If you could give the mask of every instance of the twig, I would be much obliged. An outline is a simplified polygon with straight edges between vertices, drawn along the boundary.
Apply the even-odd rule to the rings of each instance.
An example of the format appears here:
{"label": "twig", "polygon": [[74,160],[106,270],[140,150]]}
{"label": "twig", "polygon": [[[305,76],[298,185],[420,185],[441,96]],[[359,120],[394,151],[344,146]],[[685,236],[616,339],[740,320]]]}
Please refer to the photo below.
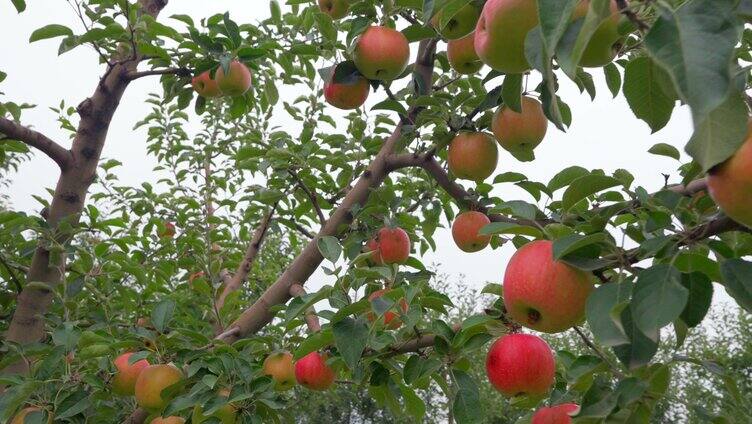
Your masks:
{"label": "twig", "polygon": [[444,83],[433,86],[433,91],[440,91],[452,84],[462,79],[462,75],[455,77]]}
{"label": "twig", "polygon": [[0,133],[5,134],[8,138],[18,140],[41,151],[57,163],[61,170],[65,170],[70,166],[73,159],[71,152],[55,142],[43,134],[3,117],[0,117]]}
{"label": "twig", "polygon": [[191,71],[186,68],[170,68],[166,69],[160,69],[145,71],[128,73],[126,76],[127,79],[131,81],[144,77],[158,75],[170,75],[172,74],[183,77],[187,77],[191,76]]}
{"label": "twig", "polygon": [[578,334],[585,344],[599,356],[612,370],[619,378],[624,378],[624,375],[610,360],[581,330],[578,326],[574,326],[573,329]]}
{"label": "twig", "polygon": [[649,29],[649,25],[639,18],[635,12],[630,8],[626,0],[616,0],[616,3],[620,12],[630,20],[634,24],[635,24],[640,31],[643,32]]}
{"label": "twig", "polygon": [[318,216],[321,225],[324,226],[327,221],[319,204],[318,200],[318,196],[311,190],[307,186],[296,171],[292,169],[288,169],[287,171],[296,181],[299,187],[305,192],[316,212]]}

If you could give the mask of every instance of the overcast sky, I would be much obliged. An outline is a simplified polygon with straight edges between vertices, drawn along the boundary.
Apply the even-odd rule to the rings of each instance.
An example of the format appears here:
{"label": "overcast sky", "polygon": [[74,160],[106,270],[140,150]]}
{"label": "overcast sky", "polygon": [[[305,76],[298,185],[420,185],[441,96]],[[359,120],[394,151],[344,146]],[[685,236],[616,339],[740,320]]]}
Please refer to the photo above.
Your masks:
{"label": "overcast sky", "polygon": [[[668,127],[651,136],[648,126],[635,118],[623,97],[612,99],[603,79],[601,70],[592,70],[599,94],[592,103],[587,94],[580,94],[574,84],[563,77],[560,95],[573,111],[573,124],[566,134],[550,126],[548,135],[536,151],[535,162],[520,163],[502,149],[497,172],[515,171],[525,173],[530,179],[547,183],[554,174],[568,166],[579,165],[589,169],[603,169],[608,173],[620,168],[630,170],[636,177],[635,183],[653,191],[663,185],[662,173],[671,174],[673,183],[679,181],[675,160],[646,153],[657,142],[669,143],[682,150],[691,133],[691,122],[687,108],[677,109]],[[58,41],[44,41],[28,44],[28,38],[34,29],[53,23],[66,25],[81,33],[81,26],[65,0],[29,0],[27,11],[18,16],[8,0],[0,1],[0,37],[3,41],[0,69],[9,75],[0,88],[5,94],[0,100],[34,103],[38,107],[24,113],[24,121],[68,147],[70,134],[58,128],[55,113],[48,109],[63,102],[74,107],[93,91],[102,70],[93,51],[85,46],[57,57]],[[143,102],[149,92],[159,92],[158,77],[140,79],[129,87],[113,120],[103,155],[124,162],[118,173],[122,183],[135,185],[154,180],[152,169],[156,164],[154,158],[146,155],[145,130],[132,131],[133,124],[148,114],[148,106]],[[456,279],[464,275],[460,284],[480,288],[487,282],[501,282],[506,261],[513,252],[513,246],[471,254],[462,253],[454,244],[448,230],[438,230],[438,250],[424,257],[424,263],[438,265],[438,269]],[[39,205],[31,195],[48,196],[44,188],[54,187],[58,174],[56,166],[42,154],[36,154],[34,159],[23,164],[10,187],[10,199],[14,208],[30,212],[39,211]],[[188,14],[195,20],[228,10],[237,22],[252,22],[268,15],[267,1],[240,2],[231,0],[172,0],[161,14],[162,21],[174,14]],[[506,199],[534,200],[521,189],[512,187],[497,190]],[[321,272],[312,279],[314,287],[327,282]],[[382,100],[382,92],[372,93],[370,101]],[[298,96],[288,90],[281,90],[282,95]],[[287,120],[283,112],[278,115]]]}

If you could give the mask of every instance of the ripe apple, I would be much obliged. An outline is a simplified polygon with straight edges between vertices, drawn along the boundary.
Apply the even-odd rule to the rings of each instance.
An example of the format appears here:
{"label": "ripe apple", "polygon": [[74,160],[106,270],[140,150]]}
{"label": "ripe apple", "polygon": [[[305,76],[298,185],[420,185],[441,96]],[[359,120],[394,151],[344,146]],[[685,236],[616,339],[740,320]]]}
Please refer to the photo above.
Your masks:
{"label": "ripe apple", "polygon": [[112,381],[112,386],[113,392],[119,395],[133,395],[136,382],[139,376],[144,369],[150,365],[148,361],[144,359],[136,361],[132,364],[129,364],[129,359],[133,353],[129,352],[120,355],[114,360],[114,364],[117,370],[115,376]]}
{"label": "ripe apple", "polygon": [[460,132],[450,143],[448,151],[448,162],[449,170],[458,178],[469,180],[477,182],[481,182],[491,175],[496,169],[498,157],[498,150],[496,144],[493,139],[489,134],[481,132]]}
{"label": "ripe apple", "polygon": [[533,415],[531,424],[571,424],[572,420],[571,416],[577,413],[580,409],[578,405],[573,403],[566,403],[548,407],[541,408]]}
{"label": "ripe apple", "polygon": [[554,382],[555,372],[555,361],[549,345],[542,339],[534,335],[517,333],[502,336],[491,346],[486,359],[486,372],[489,380],[496,390],[508,397],[522,396],[541,397],[548,393]]}
{"label": "ripe apple", "polygon": [[554,261],[552,250],[553,242],[546,240],[538,240],[524,245],[511,258],[506,269],[503,285],[504,304],[510,316],[519,323],[534,330],[549,333],[556,333],[569,329],[584,320],[586,301],[593,288],[593,282],[590,274],[559,261]]}
{"label": "ripe apple", "polygon": [[366,249],[372,252],[370,258],[371,262],[378,265],[403,263],[408,259],[410,252],[410,240],[408,235],[402,228],[396,227],[392,228],[388,227],[383,227],[378,232],[376,238],[369,241],[366,245]]}
{"label": "ripe apple", "polygon": [[185,419],[175,416],[170,416],[165,418],[161,417],[158,417],[152,420],[150,424],[183,424],[185,423]]}
{"label": "ripe apple", "polygon": [[510,74],[514,74],[526,72],[531,68],[525,56],[525,40],[529,31],[538,25],[539,21],[536,0],[488,0],[484,6],[475,28],[475,49],[481,60],[495,70]]}
{"label": "ripe apple", "polygon": [[452,235],[455,242],[459,248],[465,252],[476,252],[485,248],[489,244],[491,236],[486,235],[480,235],[479,232],[482,228],[491,222],[489,218],[483,213],[476,211],[468,211],[462,213],[456,217],[452,225]]}
{"label": "ripe apple", "polygon": [[170,238],[174,237],[176,230],[175,224],[171,222],[165,222],[164,225],[164,229],[159,235],[160,238]]}
{"label": "ripe apple", "polygon": [[[390,310],[385,312],[383,316],[383,323],[387,329],[398,329],[402,324],[399,314]],[[374,292],[369,295],[368,300],[372,301],[382,296],[389,291],[386,289],[382,289]],[[400,309],[401,307],[403,314],[406,314],[408,310],[408,305],[405,299],[403,298],[399,300]],[[378,316],[373,312],[369,312],[366,317],[370,322],[374,322]]]}
{"label": "ripe apple", "polygon": [[343,82],[334,82],[331,79],[324,84],[324,95],[327,103],[339,109],[348,110],[356,109],[365,103],[370,91],[370,86],[369,82],[365,77],[358,75],[353,81]]}
{"label": "ripe apple", "polygon": [[[197,404],[193,410],[191,422],[197,424],[199,424],[213,417],[217,419],[222,424],[234,424],[237,419],[237,410],[233,405],[228,403],[221,407],[211,415],[207,416],[203,414],[203,408]],[[225,388],[219,391],[219,397],[228,398],[230,394],[230,390]]]}
{"label": "ripe apple", "polygon": [[[26,407],[20,411],[15,415],[10,424],[24,424],[25,421],[28,414],[39,411],[43,411],[37,407]],[[48,415],[48,423],[52,424],[53,420],[51,415]]]}
{"label": "ripe apple", "polygon": [[382,26],[370,26],[358,38],[353,54],[353,60],[357,68],[367,79],[374,80],[391,81],[400,75],[407,68],[410,52],[408,40],[402,33],[391,28]]}
{"label": "ripe apple", "polygon": [[178,368],[171,364],[158,364],[148,366],[142,371],[137,380],[135,386],[135,398],[139,406],[149,411],[159,411],[165,407],[170,400],[169,398],[162,398],[161,393],[165,388],[177,383],[183,379],[183,374]]}
{"label": "ripe apple", "polygon": [[446,22],[443,28],[439,28],[443,16],[444,10],[438,12],[431,20],[432,25],[446,40],[453,40],[461,38],[472,32],[475,27],[479,17],[479,10],[473,4],[468,3]]}
{"label": "ripe apple", "polygon": [[492,120],[492,130],[498,142],[504,149],[513,153],[531,151],[542,142],[547,132],[548,122],[540,102],[536,99],[526,96],[521,96],[521,113],[517,113],[503,104],[495,113]]}
{"label": "ripe apple", "polygon": [[450,40],[447,44],[447,57],[451,67],[457,72],[466,75],[473,74],[482,69],[483,63],[478,56],[475,50],[474,41],[474,33],[471,33],[466,36],[455,40]]}
{"label": "ripe apple", "polygon": [[251,73],[247,66],[236,60],[235,60],[230,63],[227,75],[226,76],[222,65],[217,70],[215,76],[219,88],[224,95],[233,96],[241,96],[251,87],[252,79]]}
{"label": "ripe apple", "polygon": [[308,389],[322,391],[327,389],[333,384],[335,377],[334,371],[326,363],[327,355],[316,352],[311,352],[299,360],[295,364],[295,374],[297,382]]}
{"label": "ripe apple", "polygon": [[349,0],[318,0],[318,4],[320,9],[323,13],[327,14],[333,19],[340,19],[347,15],[349,7]]}
{"label": "ripe apple", "polygon": [[148,327],[150,324],[149,319],[145,317],[139,317],[136,322],[136,326],[139,327]]}
{"label": "ripe apple", "polygon": [[[620,14],[618,6],[615,0],[611,0],[610,5],[611,12],[610,16],[603,21],[593,34],[584,51],[580,61],[580,66],[587,67],[602,67],[613,61],[617,53],[617,47],[622,36],[619,31]],[[573,19],[585,18],[590,5],[590,0],[581,0],[577,6],[573,15]]]}
{"label": "ripe apple", "polygon": [[212,79],[209,71],[205,71],[200,74],[192,78],[192,82],[191,83],[194,90],[201,96],[207,98],[217,97],[222,94],[220,90],[216,80]]}
{"label": "ripe apple", "polygon": [[724,213],[737,222],[752,229],[752,120],[748,124],[748,132],[747,137],[740,148],[727,160],[709,171],[707,180],[709,191],[711,196]]}
{"label": "ripe apple", "polygon": [[295,374],[293,362],[293,357],[291,353],[286,351],[282,351],[280,352],[272,353],[266,358],[263,364],[263,373],[271,377],[275,383],[275,390],[282,391],[288,390],[295,385]]}

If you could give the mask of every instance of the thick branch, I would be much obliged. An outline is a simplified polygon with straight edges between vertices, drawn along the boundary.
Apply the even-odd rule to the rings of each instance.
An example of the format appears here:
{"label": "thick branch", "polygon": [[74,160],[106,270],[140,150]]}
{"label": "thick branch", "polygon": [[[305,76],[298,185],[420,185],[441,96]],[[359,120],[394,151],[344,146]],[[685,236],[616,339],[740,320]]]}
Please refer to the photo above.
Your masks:
{"label": "thick branch", "polygon": [[72,159],[71,152],[44,135],[27,127],[21,125],[4,117],[0,117],[0,133],[5,134],[8,138],[18,140],[41,151],[57,163],[60,168],[64,171],[70,166]]}

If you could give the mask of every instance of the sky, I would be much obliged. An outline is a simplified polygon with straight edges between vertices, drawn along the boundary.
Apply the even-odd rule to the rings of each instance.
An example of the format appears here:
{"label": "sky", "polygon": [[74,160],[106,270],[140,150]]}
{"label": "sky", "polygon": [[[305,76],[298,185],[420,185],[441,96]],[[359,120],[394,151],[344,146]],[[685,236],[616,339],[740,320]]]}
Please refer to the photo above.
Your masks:
{"label": "sky", "polygon": [[[501,149],[497,173],[511,171],[522,172],[533,180],[546,183],[559,171],[569,166],[578,165],[590,169],[602,169],[609,173],[620,168],[629,170],[636,177],[635,184],[654,192],[664,184],[663,174],[671,174],[670,182],[678,182],[677,162],[672,159],[646,153],[654,143],[668,143],[682,150],[693,129],[688,109],[678,108],[669,124],[656,134],[651,134],[649,127],[637,119],[622,96],[613,99],[605,84],[602,70],[591,70],[599,93],[593,102],[586,93],[582,95],[572,82],[562,77],[560,95],[573,111],[573,124],[565,134],[551,125],[546,138],[536,150],[536,161],[521,163]],[[75,106],[93,91],[102,70],[92,49],[83,46],[61,56],[57,55],[58,42],[46,40],[29,44],[27,39],[34,29],[53,23],[66,25],[80,33],[82,26],[65,0],[28,1],[27,11],[18,16],[8,0],[0,1],[0,37],[3,41],[0,69],[9,75],[0,88],[5,94],[0,100],[32,103],[38,106],[24,113],[23,121],[69,148],[71,134],[58,128],[56,112],[49,110],[64,101],[67,106]],[[146,153],[145,130],[132,130],[134,124],[150,111],[144,101],[149,92],[159,92],[158,77],[138,79],[129,87],[113,120],[103,154],[104,158],[115,158],[123,163],[118,172],[121,183],[135,185],[156,179],[152,171],[157,162]],[[437,230],[437,251],[426,255],[422,262],[436,265],[439,272],[446,274],[461,287],[481,288],[488,282],[502,282],[505,265],[514,249],[511,245],[493,251],[489,248],[474,254],[463,253],[454,244],[448,229]],[[41,208],[32,195],[48,197],[46,189],[54,187],[58,174],[57,168],[45,155],[37,154],[32,160],[24,163],[13,179],[8,192],[13,208],[33,213]],[[267,17],[269,12],[265,1],[241,2],[230,0],[172,0],[160,16],[162,20],[174,14],[187,14],[197,20],[227,10],[237,22],[252,22]],[[504,187],[495,191],[507,200],[518,199],[534,201],[524,190]],[[328,282],[320,270],[311,280],[309,290]],[[282,98],[293,98],[298,95],[288,88],[280,90]],[[382,100],[383,92],[372,93],[369,100],[372,104]],[[280,112],[281,125],[296,126]],[[716,295],[722,291],[717,285]]]}

